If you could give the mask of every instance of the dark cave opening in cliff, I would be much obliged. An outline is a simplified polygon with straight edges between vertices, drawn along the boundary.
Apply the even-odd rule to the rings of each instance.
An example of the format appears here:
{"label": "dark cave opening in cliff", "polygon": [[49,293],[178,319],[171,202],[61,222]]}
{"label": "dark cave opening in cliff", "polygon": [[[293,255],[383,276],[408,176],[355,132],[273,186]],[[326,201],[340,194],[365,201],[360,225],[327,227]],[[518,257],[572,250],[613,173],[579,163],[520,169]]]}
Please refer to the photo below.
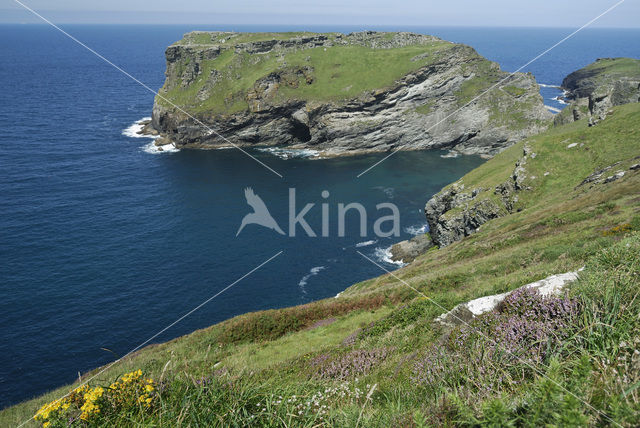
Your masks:
{"label": "dark cave opening in cliff", "polygon": [[311,140],[311,135],[309,127],[305,124],[297,121],[293,121],[291,131],[292,136],[297,140],[301,142],[307,142]]}

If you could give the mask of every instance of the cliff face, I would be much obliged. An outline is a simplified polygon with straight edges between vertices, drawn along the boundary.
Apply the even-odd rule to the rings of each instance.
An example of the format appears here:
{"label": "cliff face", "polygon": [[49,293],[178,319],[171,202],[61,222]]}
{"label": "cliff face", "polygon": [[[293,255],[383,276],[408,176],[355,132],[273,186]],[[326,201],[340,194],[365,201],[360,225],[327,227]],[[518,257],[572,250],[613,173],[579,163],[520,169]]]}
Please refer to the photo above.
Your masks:
{"label": "cliff face", "polygon": [[440,247],[449,245],[477,231],[480,226],[490,220],[517,211],[518,192],[529,188],[525,185],[527,160],[537,156],[526,143],[522,155],[515,163],[513,171],[506,181],[491,188],[476,187],[471,189],[466,189],[464,184],[456,183],[444,189],[429,200],[425,206],[425,213],[430,229],[430,235],[434,243]]}
{"label": "cliff face", "polygon": [[602,58],[591,64],[568,75],[563,81],[562,86],[567,92],[567,97],[571,102],[555,120],[556,124],[569,123],[587,117],[594,124],[605,118],[611,107],[640,101],[640,60],[629,58]]}
{"label": "cliff face", "polygon": [[271,33],[241,33],[200,32],[186,34],[184,39],[168,48],[166,81],[154,106],[152,125],[162,136],[180,147],[205,148],[228,146],[227,142],[207,132],[202,126],[172,105],[176,105],[240,146],[283,146],[314,149],[327,156],[364,152],[389,150],[401,146],[406,149],[449,148],[462,153],[492,155],[527,136],[545,129],[551,116],[543,105],[538,86],[532,75],[518,73],[451,117],[446,117],[507,76],[498,66],[477,54],[472,48],[417,34],[364,32],[351,34]]}
{"label": "cliff face", "polygon": [[[477,231],[480,226],[490,220],[521,209],[518,203],[522,191],[530,189],[527,181],[536,180],[536,176],[528,172],[527,162],[531,162],[536,156],[529,144],[525,142],[522,156],[508,167],[513,168],[509,178],[500,184],[485,188],[479,186],[467,190],[463,184],[454,184],[442,190],[428,201],[425,207],[425,213],[430,229],[430,235],[435,245],[442,247],[449,245]],[[635,103],[640,100],[640,60],[625,58],[607,59],[598,60],[593,64],[569,74],[563,81],[563,85],[571,102],[555,119],[555,124],[559,125],[588,118],[590,127],[603,120],[612,107],[624,104]],[[615,165],[603,165],[603,167],[584,179],[581,185],[595,183],[605,183],[615,181],[626,173],[622,170],[614,169]],[[581,148],[580,143],[565,143],[566,149]]]}

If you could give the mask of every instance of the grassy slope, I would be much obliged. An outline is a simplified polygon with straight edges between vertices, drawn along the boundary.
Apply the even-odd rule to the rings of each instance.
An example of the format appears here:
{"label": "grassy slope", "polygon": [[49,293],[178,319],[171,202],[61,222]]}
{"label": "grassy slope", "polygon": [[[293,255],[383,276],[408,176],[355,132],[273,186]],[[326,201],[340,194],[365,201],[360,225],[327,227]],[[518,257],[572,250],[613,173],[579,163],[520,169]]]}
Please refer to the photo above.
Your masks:
{"label": "grassy slope", "polygon": [[[400,78],[417,69],[436,62],[449,50],[458,45],[437,39],[400,47],[386,48],[375,48],[358,45],[342,45],[338,43],[333,46],[301,49],[290,49],[259,54],[235,53],[233,47],[239,43],[289,39],[295,37],[317,35],[313,33],[243,33],[224,43],[220,41],[229,35],[212,35],[208,33],[189,33],[176,45],[187,45],[194,49],[205,48],[212,45],[219,45],[224,51],[214,59],[204,59],[199,62],[199,75],[189,85],[183,86],[181,76],[186,69],[193,66],[191,58],[187,57],[177,62],[161,93],[164,97],[194,113],[215,115],[234,113],[248,109],[247,94],[252,91],[257,81],[275,72],[284,76],[274,97],[267,102],[276,103],[293,99],[311,102],[339,102],[355,98],[371,91],[387,88]],[[461,73],[473,77],[464,83],[456,95],[459,105],[463,105],[504,77],[497,65],[481,57],[471,49],[467,50],[469,61],[462,66]],[[512,85],[507,85],[482,102],[494,106],[501,105],[500,98],[517,98],[523,110],[528,109],[540,101],[537,97],[523,97],[525,90]],[[491,118],[496,124],[521,127],[525,124],[513,108],[508,111],[494,111]],[[392,42],[396,33],[385,33],[381,36],[381,42]],[[215,85],[209,88],[211,72],[219,73]],[[429,105],[416,110],[425,114],[430,111]],[[197,95],[208,89],[208,96],[203,100]],[[331,40],[336,34],[326,33]],[[167,104],[161,99],[156,99],[159,104]],[[304,75],[299,71],[304,69]]]}
{"label": "grassy slope", "polygon": [[[339,297],[295,308],[247,314],[170,342],[149,347],[108,370],[94,383],[103,385],[123,373],[139,367],[156,379],[164,379],[168,386],[155,413],[134,410],[105,417],[97,423],[128,425],[186,425],[247,424],[254,413],[262,424],[274,426],[311,426],[327,419],[340,426],[354,426],[360,417],[362,426],[415,426],[412,421],[436,424],[510,424],[537,425],[547,423],[563,425],[605,424],[607,420],[549,381],[523,369],[522,382],[502,388],[493,394],[462,393],[461,386],[472,392],[475,385],[449,385],[444,379],[438,390],[426,389],[411,380],[413,364],[441,336],[431,321],[444,310],[417,295],[388,274],[352,286]],[[576,269],[623,237],[613,228],[625,224],[640,229],[640,173],[627,171],[632,159],[640,154],[640,104],[622,106],[598,126],[589,128],[584,120],[556,128],[527,141],[537,156],[526,164],[532,190],[520,193],[522,211],[484,224],[479,232],[442,250],[432,250],[395,274],[446,308],[472,298],[509,290],[552,274]],[[631,386],[602,363],[620,354],[620,338],[627,324],[608,321],[589,322],[585,314],[584,328],[595,341],[572,339],[571,352],[552,355],[541,370],[578,396],[630,427],[638,421],[635,389],[622,395]],[[310,362],[318,354],[338,359],[352,350],[388,349],[389,355],[382,361],[375,359],[371,372],[342,379],[318,379]],[[522,152],[523,142],[506,150],[460,180],[469,188],[494,186],[507,180]],[[624,268],[602,264],[616,258],[605,254],[582,283],[581,299],[589,299],[602,283],[601,289]],[[68,392],[69,386],[0,412],[0,426],[9,426],[30,417],[41,404]],[[618,182],[575,188],[589,173],[618,161],[627,174]],[[307,397],[329,389],[320,402],[329,406],[327,415],[300,409],[288,402],[278,403],[278,397]],[[231,373],[218,375],[221,380],[204,389],[192,380],[222,369]],[[374,383],[378,384],[371,403],[366,404],[354,388],[365,391]],[[612,299],[634,301],[631,296],[624,296],[611,284],[612,296],[596,301]],[[640,244],[638,239],[614,251],[634,253]],[[342,344],[345,338],[363,326],[353,345]],[[336,322],[308,330],[316,321],[332,317]],[[637,273],[624,278],[629,288],[638,286]],[[332,388],[345,388],[345,396],[333,396]],[[596,330],[610,322],[617,330]],[[605,313],[616,314],[621,308],[607,307]],[[585,313],[592,317],[604,313],[595,309]],[[579,146],[566,148],[575,141]]]}
{"label": "grassy slope", "polygon": [[[247,109],[246,95],[258,80],[276,71],[295,70],[302,67],[312,67],[313,83],[307,84],[304,79],[281,86],[278,95],[281,99],[297,99],[309,101],[338,101],[353,98],[367,91],[387,87],[406,74],[432,62],[438,54],[455,46],[449,42],[436,40],[428,43],[390,49],[378,49],[353,45],[291,50],[255,55],[234,52],[231,45],[213,60],[202,60],[200,67],[202,72],[196,80],[186,87],[177,86],[161,94],[177,105],[185,106],[196,112],[231,113]],[[295,33],[245,33],[229,42],[235,45],[243,42],[290,38],[299,35]],[[221,77],[206,100],[202,101],[195,97],[206,84],[213,69],[221,73]],[[189,43],[196,42],[206,45],[211,36],[200,32],[188,38]],[[188,62],[179,63],[177,75],[181,75]],[[422,58],[412,61],[413,57],[424,54]]]}
{"label": "grassy slope", "polygon": [[613,81],[622,77],[629,77],[636,78],[640,77],[640,60],[631,58],[608,58],[606,59],[601,59],[584,67],[582,70],[590,71],[599,76],[606,76],[606,80]]}

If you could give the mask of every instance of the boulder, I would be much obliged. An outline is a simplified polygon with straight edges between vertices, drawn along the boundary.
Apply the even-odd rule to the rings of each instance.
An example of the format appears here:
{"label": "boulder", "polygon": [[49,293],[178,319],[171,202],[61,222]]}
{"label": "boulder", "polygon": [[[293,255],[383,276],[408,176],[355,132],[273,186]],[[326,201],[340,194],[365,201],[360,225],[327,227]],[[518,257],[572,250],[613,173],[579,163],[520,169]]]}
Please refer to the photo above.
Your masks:
{"label": "boulder", "polygon": [[429,249],[434,246],[434,244],[429,234],[425,233],[417,236],[409,240],[402,241],[396,244],[391,247],[391,260],[398,262],[409,263],[411,262],[420,255],[425,253]]}
{"label": "boulder", "polygon": [[435,322],[443,326],[451,328],[459,325],[468,323],[476,317],[496,309],[501,302],[510,294],[522,288],[532,288],[537,290],[542,296],[557,296],[561,294],[567,284],[572,282],[578,279],[581,269],[577,271],[553,275],[541,280],[531,283],[525,285],[509,292],[487,296],[472,300],[455,306],[452,310],[441,315],[436,318]]}

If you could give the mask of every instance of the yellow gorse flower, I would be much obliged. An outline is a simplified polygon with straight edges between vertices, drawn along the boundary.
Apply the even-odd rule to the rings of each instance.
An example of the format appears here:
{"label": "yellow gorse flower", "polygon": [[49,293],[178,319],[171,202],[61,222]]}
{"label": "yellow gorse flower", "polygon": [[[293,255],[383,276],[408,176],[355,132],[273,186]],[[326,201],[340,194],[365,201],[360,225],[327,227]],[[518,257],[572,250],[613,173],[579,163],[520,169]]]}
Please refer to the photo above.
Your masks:
{"label": "yellow gorse flower", "polygon": [[97,386],[92,388],[86,385],[76,388],[67,396],[43,405],[33,418],[42,422],[44,428],[51,426],[55,421],[62,422],[67,418],[79,416],[81,420],[88,421],[97,415],[116,411],[132,406],[141,407],[145,409],[150,408],[156,395],[154,379],[142,377],[142,370],[138,369],[129,373],[124,374],[121,379],[110,384],[108,388]]}
{"label": "yellow gorse flower", "polygon": [[52,413],[56,413],[65,403],[64,398],[62,399],[58,399],[44,405],[39,409],[33,419],[40,420],[45,420],[50,417]]}
{"label": "yellow gorse flower", "polygon": [[81,413],[80,418],[84,420],[88,420],[92,415],[100,413],[100,407],[96,403],[103,395],[105,390],[101,387],[95,387],[84,394],[84,404],[80,407]]}

